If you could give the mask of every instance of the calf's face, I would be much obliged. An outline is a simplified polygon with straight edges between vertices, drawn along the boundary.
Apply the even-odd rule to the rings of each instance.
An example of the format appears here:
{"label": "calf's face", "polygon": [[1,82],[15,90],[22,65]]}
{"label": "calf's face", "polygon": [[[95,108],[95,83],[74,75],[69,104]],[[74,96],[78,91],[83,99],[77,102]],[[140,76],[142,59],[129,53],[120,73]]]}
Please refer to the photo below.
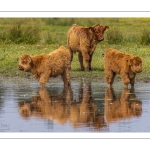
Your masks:
{"label": "calf's face", "polygon": [[30,71],[32,67],[32,61],[30,56],[26,54],[22,56],[21,56],[19,60],[19,64],[18,69],[22,71],[29,72],[30,72]]}
{"label": "calf's face", "polygon": [[134,58],[130,60],[131,68],[132,71],[136,73],[138,73],[142,72],[142,59],[139,57],[134,57]]}
{"label": "calf's face", "polygon": [[104,40],[104,36],[103,35],[106,30],[110,28],[107,26],[103,26],[99,24],[92,26],[93,29],[98,41],[103,41]]}

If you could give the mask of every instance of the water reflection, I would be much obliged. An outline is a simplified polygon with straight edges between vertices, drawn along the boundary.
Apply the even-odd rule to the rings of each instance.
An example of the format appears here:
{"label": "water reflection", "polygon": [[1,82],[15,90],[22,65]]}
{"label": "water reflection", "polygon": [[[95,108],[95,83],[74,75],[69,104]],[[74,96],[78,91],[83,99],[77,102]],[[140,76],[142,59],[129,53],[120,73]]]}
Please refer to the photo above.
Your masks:
{"label": "water reflection", "polygon": [[[20,115],[24,118],[35,117],[51,120],[63,125],[69,121],[71,125],[75,128],[77,128],[81,126],[91,127],[91,126],[95,129],[99,129],[107,125],[105,124],[104,120],[104,116],[97,111],[97,108],[93,101],[94,101],[94,97],[93,99],[92,94],[91,84],[89,83],[85,84],[81,83],[79,90],[78,98],[74,98],[73,94],[74,94],[71,87],[63,89],[62,93],[60,94],[53,93],[47,90],[46,88],[42,90],[40,89],[37,95],[33,96],[31,100],[27,100],[19,103],[19,111]],[[79,100],[77,101],[78,100],[74,100],[77,99]]]}
{"label": "water reflection", "polygon": [[35,97],[34,95],[30,101],[26,101],[19,103],[19,112],[21,116],[27,118],[32,116],[37,117],[41,117],[39,118],[46,119],[55,120],[62,124],[66,122],[69,114],[68,115],[69,107],[70,103],[72,99],[72,92],[71,88],[64,89],[61,95],[56,95],[56,93],[52,93],[52,95],[48,92],[46,88],[45,88],[42,90],[40,89],[38,94]]}
{"label": "water reflection", "polygon": [[73,80],[71,84],[71,88],[65,89],[63,87],[63,82],[59,82],[62,80],[56,80],[47,84],[47,88],[42,91],[38,88],[40,88],[36,80],[30,80],[26,79],[24,80],[20,79],[14,80],[11,79],[7,80],[1,80],[0,95],[0,132],[150,132],[150,125],[149,121],[150,115],[150,88],[149,83],[144,83],[142,82],[135,84],[135,89],[128,90],[123,88],[122,84],[118,82],[114,84],[114,90],[107,89],[107,84],[102,82],[83,80],[82,81]]}
{"label": "water reflection", "polygon": [[105,102],[104,113],[107,123],[113,122],[116,121],[120,121],[121,119],[125,119],[138,116],[141,116],[142,112],[142,103],[141,101],[137,99],[135,94],[134,89],[125,89],[123,90],[121,95],[120,98],[117,98],[116,93],[115,95],[114,89],[111,89],[107,88],[105,94]]}
{"label": "water reflection", "polygon": [[70,120],[72,124],[74,127],[78,127],[79,125],[84,123],[87,126],[92,126],[96,129],[99,129],[105,126],[104,119],[103,115],[99,114],[96,106],[94,102],[94,98],[92,97],[92,93],[91,84],[89,83],[85,84],[81,83],[81,85],[79,89],[79,104],[77,103],[73,103],[75,104],[71,105],[70,116]]}

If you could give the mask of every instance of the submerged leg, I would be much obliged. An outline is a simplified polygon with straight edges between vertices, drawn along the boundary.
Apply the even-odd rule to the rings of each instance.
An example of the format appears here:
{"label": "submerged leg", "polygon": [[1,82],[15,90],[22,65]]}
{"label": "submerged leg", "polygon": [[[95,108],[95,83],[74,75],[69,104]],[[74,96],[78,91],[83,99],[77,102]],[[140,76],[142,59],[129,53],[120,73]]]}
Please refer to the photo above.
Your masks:
{"label": "submerged leg", "polygon": [[114,81],[114,79],[116,75],[117,74],[113,72],[110,70],[105,70],[105,78],[108,85],[108,88],[112,88],[112,85]]}
{"label": "submerged leg", "polygon": [[44,89],[45,85],[48,81],[50,77],[50,72],[45,73],[41,74],[39,81],[41,89]]}
{"label": "submerged leg", "polygon": [[70,68],[66,68],[66,69],[62,75],[61,76],[64,83],[64,87],[69,86],[70,86]]}
{"label": "submerged leg", "polygon": [[130,81],[128,74],[124,73],[120,73],[122,80],[125,86],[125,88],[128,88],[128,83],[129,85]]}
{"label": "submerged leg", "polygon": [[130,80],[131,88],[134,88],[135,78],[135,74]]}

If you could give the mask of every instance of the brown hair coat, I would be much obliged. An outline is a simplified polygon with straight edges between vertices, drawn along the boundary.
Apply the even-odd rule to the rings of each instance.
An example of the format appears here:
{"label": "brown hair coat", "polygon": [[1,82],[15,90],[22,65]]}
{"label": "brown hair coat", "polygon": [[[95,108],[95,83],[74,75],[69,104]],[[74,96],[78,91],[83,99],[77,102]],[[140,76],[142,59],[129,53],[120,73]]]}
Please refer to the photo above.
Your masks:
{"label": "brown hair coat", "polygon": [[140,57],[136,57],[132,55],[123,53],[117,50],[109,48],[110,49],[107,49],[104,55],[104,69],[106,81],[108,83],[108,87],[110,87],[111,88],[114,81],[115,76],[116,74],[120,74],[123,82],[125,85],[127,89],[130,82],[131,86],[134,86],[135,79],[136,73],[140,73],[142,70],[142,59]]}
{"label": "brown hair coat", "polygon": [[[67,44],[69,49],[73,52],[79,52],[79,54],[78,56],[82,72],[83,70],[84,72],[84,68],[86,71],[90,71],[91,70],[91,66],[92,56],[96,48],[96,45],[100,42],[104,40],[104,36],[103,35],[106,30],[106,29],[110,28],[107,26],[103,26],[99,24],[94,25],[91,27],[87,27],[87,28],[73,24],[71,28],[68,30],[67,39]],[[84,67],[83,62],[83,58],[85,63],[85,68]],[[72,56],[73,58],[73,54],[72,52]]]}
{"label": "brown hair coat", "polygon": [[21,57],[20,56],[18,69],[23,71],[30,72],[34,75],[33,76],[37,78],[41,86],[42,89],[48,81],[50,77],[56,77],[60,75],[61,75],[64,82],[64,85],[70,85],[70,78],[71,60],[71,55],[70,50],[66,48],[63,46],[60,47],[49,54],[43,54],[32,56],[25,54]]}

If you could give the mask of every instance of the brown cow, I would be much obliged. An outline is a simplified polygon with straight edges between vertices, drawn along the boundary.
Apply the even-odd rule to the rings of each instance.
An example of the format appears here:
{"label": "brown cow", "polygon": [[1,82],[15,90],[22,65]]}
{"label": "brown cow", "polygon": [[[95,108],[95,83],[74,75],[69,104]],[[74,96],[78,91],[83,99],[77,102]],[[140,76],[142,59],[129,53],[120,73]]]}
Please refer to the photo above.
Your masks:
{"label": "brown cow", "polygon": [[[68,30],[67,41],[68,48],[72,51],[72,59],[73,57],[73,52],[79,52],[78,57],[80,63],[81,69],[82,71],[87,70],[85,71],[89,71],[91,70],[91,66],[92,56],[96,48],[96,45],[100,42],[104,40],[104,36],[103,35],[106,30],[106,29],[110,28],[107,26],[103,26],[99,24],[94,25],[91,27],[87,27],[87,28],[73,24],[71,28]],[[85,63],[85,69],[83,63],[83,62],[83,58]]]}
{"label": "brown cow", "polygon": [[135,56],[123,53],[117,50],[111,49],[111,48],[107,50],[104,55],[104,69],[106,81],[108,83],[108,87],[111,88],[116,74],[120,74],[124,84],[126,88],[128,88],[128,84],[131,84],[132,87],[134,87],[134,85],[136,73],[138,73],[142,72],[142,59],[139,57],[135,57]]}
{"label": "brown cow", "polygon": [[65,85],[69,86],[70,84],[70,78],[71,60],[71,55],[70,50],[66,48],[63,46],[62,46],[55,50],[49,54],[43,54],[32,56],[26,54],[20,57],[19,61],[19,65],[18,69],[27,72],[31,72],[38,80],[40,84],[41,88],[43,88],[48,81],[50,77],[56,77],[60,75],[61,75]]}

